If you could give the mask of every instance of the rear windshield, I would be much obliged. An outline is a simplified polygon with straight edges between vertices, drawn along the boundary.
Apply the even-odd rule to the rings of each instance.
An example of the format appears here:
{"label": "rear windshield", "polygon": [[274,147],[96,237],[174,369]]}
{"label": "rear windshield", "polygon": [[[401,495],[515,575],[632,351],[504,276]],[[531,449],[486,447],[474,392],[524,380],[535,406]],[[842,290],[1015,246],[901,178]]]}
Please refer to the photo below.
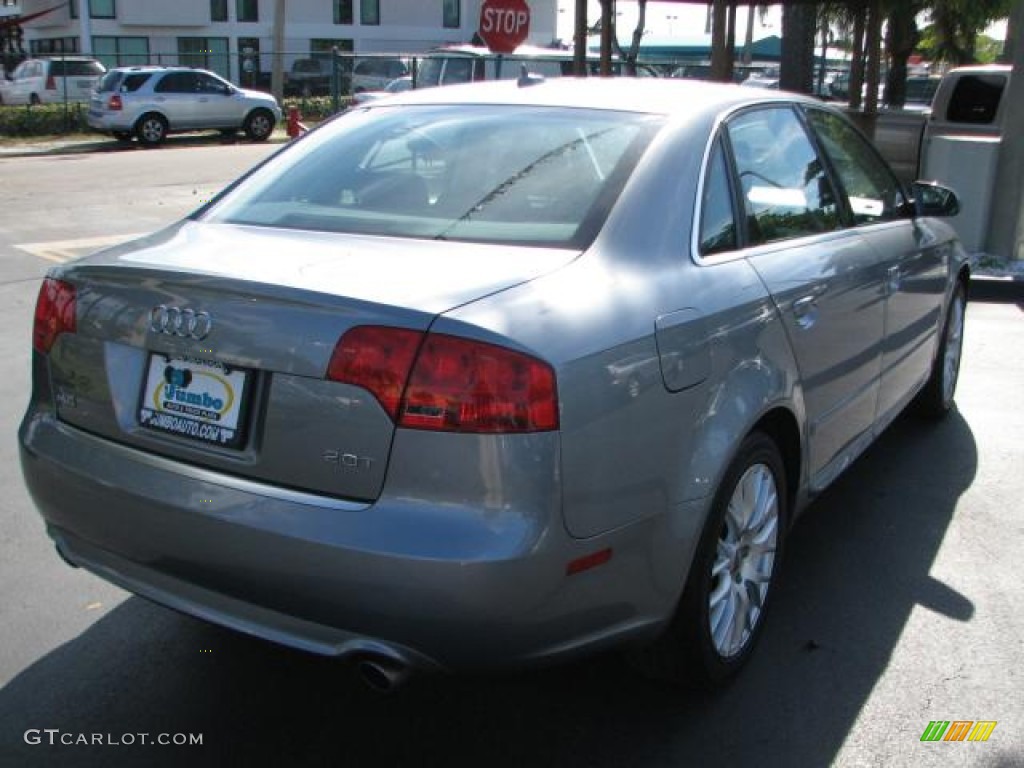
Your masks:
{"label": "rear windshield", "polygon": [[99,62],[95,61],[57,60],[51,60],[50,65],[50,75],[54,77],[95,77],[104,74],[106,70]]}
{"label": "rear windshield", "polygon": [[584,247],[594,238],[633,167],[659,126],[662,119],[633,113],[560,108],[418,106],[379,108],[350,113],[269,164],[206,215],[209,220],[269,227],[449,240],[553,246]]}

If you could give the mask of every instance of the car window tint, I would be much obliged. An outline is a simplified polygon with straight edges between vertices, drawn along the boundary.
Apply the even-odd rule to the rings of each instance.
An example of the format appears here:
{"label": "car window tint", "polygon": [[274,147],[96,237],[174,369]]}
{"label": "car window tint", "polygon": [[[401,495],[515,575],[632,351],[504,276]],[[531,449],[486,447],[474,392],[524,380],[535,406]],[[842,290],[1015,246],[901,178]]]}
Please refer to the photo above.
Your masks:
{"label": "car window tint", "polygon": [[838,225],[836,199],[820,159],[795,113],[789,107],[772,107],[745,112],[729,121],[728,130],[744,200],[749,240],[756,244],[821,233],[835,229]]}
{"label": "car window tint", "polygon": [[226,92],[226,86],[224,82],[218,79],[202,73],[196,73],[197,91],[204,93],[209,93],[222,94]]}
{"label": "car window tint", "polygon": [[333,130],[319,132],[278,171],[278,163],[257,174],[213,214],[215,220],[273,227],[449,240],[576,247],[591,241],[662,118],[628,113],[555,108],[437,106],[372,110],[337,122]]}
{"label": "car window tint", "polygon": [[173,72],[165,75],[157,85],[154,90],[161,93],[195,93],[197,89],[197,82],[196,75],[191,72]]}
{"label": "car window tint", "polygon": [[132,73],[124,76],[120,89],[123,92],[135,92],[151,77],[151,73]]}
{"label": "car window tint", "polygon": [[736,249],[736,227],[733,203],[725,157],[720,142],[716,142],[707,167],[703,190],[701,206],[699,251],[704,256]]}
{"label": "car window tint", "polygon": [[449,58],[445,69],[444,78],[444,84],[448,84],[470,82],[472,78],[472,66],[473,62],[467,58]]}
{"label": "car window tint", "polygon": [[991,124],[994,120],[1002,94],[1006,84],[1006,76],[998,75],[962,75],[957,83],[950,98],[946,116],[948,121],[971,124]]}
{"label": "car window tint", "polygon": [[896,179],[866,140],[840,116],[818,109],[812,109],[807,112],[808,118],[834,168],[848,200],[855,225],[896,218],[903,202],[903,194]]}

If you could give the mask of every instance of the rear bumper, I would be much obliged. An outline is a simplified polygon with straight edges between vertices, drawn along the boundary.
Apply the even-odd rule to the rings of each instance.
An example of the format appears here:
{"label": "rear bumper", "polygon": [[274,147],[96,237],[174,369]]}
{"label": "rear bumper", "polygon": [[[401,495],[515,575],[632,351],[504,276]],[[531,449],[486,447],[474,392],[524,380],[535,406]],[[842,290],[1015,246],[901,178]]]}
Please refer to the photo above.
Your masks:
{"label": "rear bumper", "polygon": [[115,131],[128,131],[132,130],[132,123],[122,113],[108,113],[98,112],[91,109],[87,112],[87,122],[89,126],[95,130],[107,133]]}
{"label": "rear bumper", "polygon": [[[593,539],[577,540],[566,534],[555,493],[543,508],[532,498],[528,507],[473,505],[414,499],[402,491],[367,505],[284,490],[143,453],[79,431],[41,412],[29,413],[21,428],[21,460],[26,483],[63,557],[129,590],[180,611],[274,642],[325,655],[351,657],[374,653],[417,668],[499,668],[563,657],[656,632],[670,613],[682,584],[658,584],[654,574],[665,570],[653,561],[666,537],[663,518],[650,518]],[[612,561],[578,575],[566,575],[569,561],[611,547]]]}

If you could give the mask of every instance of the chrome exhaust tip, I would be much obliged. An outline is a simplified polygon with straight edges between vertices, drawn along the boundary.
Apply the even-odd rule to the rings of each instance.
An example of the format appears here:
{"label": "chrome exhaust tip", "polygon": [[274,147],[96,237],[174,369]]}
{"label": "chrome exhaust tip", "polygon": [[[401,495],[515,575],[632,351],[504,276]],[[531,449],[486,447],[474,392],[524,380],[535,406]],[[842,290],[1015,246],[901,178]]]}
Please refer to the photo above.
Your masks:
{"label": "chrome exhaust tip", "polygon": [[410,677],[411,671],[408,666],[390,658],[381,657],[377,658],[364,658],[357,663],[357,671],[360,677],[367,686],[379,693],[386,694],[392,693],[400,688]]}

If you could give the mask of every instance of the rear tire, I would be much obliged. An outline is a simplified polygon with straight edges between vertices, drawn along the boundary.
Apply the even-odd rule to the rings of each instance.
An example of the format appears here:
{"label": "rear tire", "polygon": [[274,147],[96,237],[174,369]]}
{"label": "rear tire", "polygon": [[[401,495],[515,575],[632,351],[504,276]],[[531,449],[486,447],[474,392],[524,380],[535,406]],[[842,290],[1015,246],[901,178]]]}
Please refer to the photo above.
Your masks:
{"label": "rear tire", "polygon": [[40,105],[41,103],[40,97],[34,93],[30,95],[29,101],[29,105],[32,106]]}
{"label": "rear tire", "polygon": [[167,120],[160,115],[153,113],[149,113],[142,116],[135,125],[135,133],[140,143],[147,147],[154,147],[159,145],[165,141],[168,129]]}
{"label": "rear tire", "polygon": [[267,141],[274,129],[275,121],[272,113],[264,109],[255,109],[247,117],[243,129],[248,139],[255,142]]}
{"label": "rear tire", "polygon": [[953,408],[961,358],[963,341],[964,319],[966,308],[966,289],[963,281],[958,281],[950,302],[939,345],[928,381],[917,397],[916,406],[921,415],[933,419],[940,419],[946,416]]}
{"label": "rear tire", "polygon": [[774,440],[761,431],[748,434],[725,473],[713,501],[680,601],[668,627],[652,644],[633,653],[632,660],[641,672],[654,679],[706,690],[721,687],[739,671],[751,655],[761,632],[781,559],[781,547],[788,518],[786,475],[781,455]]}

